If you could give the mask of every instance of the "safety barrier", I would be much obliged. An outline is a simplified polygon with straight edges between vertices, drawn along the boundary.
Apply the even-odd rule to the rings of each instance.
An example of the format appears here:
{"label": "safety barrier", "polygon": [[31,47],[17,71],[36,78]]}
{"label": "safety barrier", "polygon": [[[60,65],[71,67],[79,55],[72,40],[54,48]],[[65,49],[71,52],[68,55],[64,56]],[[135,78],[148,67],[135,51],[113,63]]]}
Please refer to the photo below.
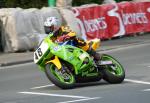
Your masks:
{"label": "safety barrier", "polygon": [[0,21],[2,21],[1,25],[2,29],[1,35],[2,39],[2,44],[4,52],[9,52],[24,51],[31,50],[35,48],[36,48],[39,43],[46,35],[44,31],[43,23],[48,16],[55,16],[61,20],[61,18],[62,18],[57,9],[58,8],[50,8],[34,9],[36,8],[28,9],[14,8],[10,8],[8,9],[0,9]]}
{"label": "safety barrier", "polygon": [[73,8],[73,10],[79,22],[77,23],[80,25],[82,34],[87,34],[82,36],[86,39],[98,38],[105,39],[106,39],[118,36],[127,35],[133,35],[134,33],[141,32],[145,32],[150,31],[150,2],[124,2],[122,3],[112,4],[106,5],[102,5],[87,7],[79,7]]}

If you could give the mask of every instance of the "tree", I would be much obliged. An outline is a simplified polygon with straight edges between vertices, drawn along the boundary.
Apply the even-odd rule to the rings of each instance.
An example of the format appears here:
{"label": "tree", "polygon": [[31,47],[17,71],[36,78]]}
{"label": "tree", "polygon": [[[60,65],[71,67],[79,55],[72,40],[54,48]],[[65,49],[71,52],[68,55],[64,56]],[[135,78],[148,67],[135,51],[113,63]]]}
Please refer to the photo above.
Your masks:
{"label": "tree", "polygon": [[102,0],[73,0],[73,4],[72,2],[73,6],[79,6],[84,4],[88,4],[95,3],[100,4],[104,1]]}
{"label": "tree", "polygon": [[4,0],[5,2],[5,6],[9,8],[13,8],[17,7],[26,8],[24,9],[29,8],[40,8],[44,6],[48,6],[48,4],[47,0]]}
{"label": "tree", "polygon": [[[48,6],[48,0],[0,0],[0,4],[3,4],[3,7],[12,8],[18,7],[26,9],[29,8],[41,8],[45,6]],[[105,0],[72,0],[72,5],[75,6],[79,6],[85,4],[92,4],[90,3],[103,4],[101,3]],[[133,1],[131,0],[114,0],[118,2],[125,1]],[[2,7],[1,5],[0,7]]]}

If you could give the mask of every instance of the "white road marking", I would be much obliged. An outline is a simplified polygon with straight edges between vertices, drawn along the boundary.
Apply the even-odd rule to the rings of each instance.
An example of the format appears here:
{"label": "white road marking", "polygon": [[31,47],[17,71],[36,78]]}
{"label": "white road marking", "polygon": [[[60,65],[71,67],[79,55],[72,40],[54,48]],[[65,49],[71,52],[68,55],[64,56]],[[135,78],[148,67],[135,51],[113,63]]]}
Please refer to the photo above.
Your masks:
{"label": "white road marking", "polygon": [[[16,67],[20,67],[28,65],[33,65],[33,62],[31,62],[27,63],[19,64],[7,66],[3,66],[1,67],[0,65],[0,70],[7,69],[11,69]],[[17,69],[22,69],[20,68],[19,68]]]}
{"label": "white road marking", "polygon": [[136,44],[122,45],[115,48],[110,48],[112,49],[109,48],[105,50],[104,48],[104,51],[98,51],[101,53],[106,53],[118,51],[127,49],[131,49],[143,46],[147,46],[150,45],[150,43],[149,42],[146,42],[141,44]]}
{"label": "white road marking", "polygon": [[135,83],[141,84],[145,84],[150,85],[150,82],[141,81],[128,79],[125,79],[125,81]]}
{"label": "white road marking", "polygon": [[50,84],[50,85],[39,86],[37,87],[29,88],[32,89],[41,89],[42,88],[54,86],[54,84]]}
{"label": "white road marking", "polygon": [[[135,80],[129,79],[125,79],[125,81],[135,83],[142,84],[146,84],[150,85],[150,82],[147,82]],[[41,89],[42,88],[56,86],[54,84],[50,84],[50,85],[39,86],[30,88],[31,89]]]}
{"label": "white road marking", "polygon": [[140,64],[136,64],[142,66],[150,67],[150,63],[144,63]]}
{"label": "white road marking", "polygon": [[24,94],[28,94],[33,95],[31,94],[36,95],[50,96],[61,97],[75,98],[81,98],[79,99],[84,98],[89,98],[91,97],[78,96],[71,95],[67,95],[55,94],[42,93],[36,92],[20,92],[18,93]]}
{"label": "white road marking", "polygon": [[75,102],[84,101],[96,99],[100,99],[102,97],[96,97],[94,98],[88,98],[76,100],[71,101],[59,102],[56,103],[71,103]]}
{"label": "white road marking", "polygon": [[43,93],[35,92],[17,92],[23,94],[36,95],[48,96],[61,97],[74,98],[79,99],[77,100],[68,101],[60,102],[56,102],[59,103],[71,103],[75,102],[84,101],[96,99],[99,99],[103,97],[95,97],[91,98],[91,97],[80,96],[68,95],[54,94]]}
{"label": "white road marking", "polygon": [[150,89],[143,89],[145,90],[141,90],[144,91],[150,91]]}

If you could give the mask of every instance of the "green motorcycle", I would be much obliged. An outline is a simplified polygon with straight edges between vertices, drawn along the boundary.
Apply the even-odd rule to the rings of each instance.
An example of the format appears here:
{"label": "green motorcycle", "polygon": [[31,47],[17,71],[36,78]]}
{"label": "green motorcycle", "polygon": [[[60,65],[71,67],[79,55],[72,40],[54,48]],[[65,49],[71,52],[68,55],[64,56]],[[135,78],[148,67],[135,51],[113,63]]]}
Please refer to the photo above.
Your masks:
{"label": "green motorcycle", "polygon": [[[93,57],[91,56],[84,50],[71,45],[71,41],[67,41],[63,44],[55,43],[50,39],[52,34],[48,36],[40,43],[40,44],[34,53],[34,63],[35,63],[39,66],[41,70],[45,72],[49,80],[57,86],[63,89],[69,89],[74,88],[76,83],[94,82],[99,81],[103,79],[110,83],[120,83],[124,80],[125,76],[125,72],[123,67],[122,66],[116,59],[109,55],[105,54],[101,54],[101,56],[100,61],[95,61]],[[88,43],[92,44],[91,47],[95,49],[96,49],[99,42],[101,42],[96,39],[94,40],[88,41]]]}

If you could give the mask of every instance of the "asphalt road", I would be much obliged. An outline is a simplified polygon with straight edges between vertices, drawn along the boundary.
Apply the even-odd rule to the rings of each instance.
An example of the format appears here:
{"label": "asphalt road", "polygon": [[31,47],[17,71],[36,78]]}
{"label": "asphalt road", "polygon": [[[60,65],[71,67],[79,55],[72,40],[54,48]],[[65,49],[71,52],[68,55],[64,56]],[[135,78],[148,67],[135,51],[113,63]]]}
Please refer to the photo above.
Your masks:
{"label": "asphalt road", "polygon": [[120,84],[109,84],[103,80],[97,83],[91,83],[80,85],[77,86],[77,88],[69,90],[62,90],[53,85],[47,78],[44,73],[39,70],[35,64],[31,63],[6,67],[1,67],[0,70],[0,103],[150,103],[150,43],[146,43],[142,44],[136,45],[131,45],[127,47],[116,49],[111,50],[102,52],[107,53],[115,57],[121,62],[125,69],[126,73],[126,78],[124,82]]}

